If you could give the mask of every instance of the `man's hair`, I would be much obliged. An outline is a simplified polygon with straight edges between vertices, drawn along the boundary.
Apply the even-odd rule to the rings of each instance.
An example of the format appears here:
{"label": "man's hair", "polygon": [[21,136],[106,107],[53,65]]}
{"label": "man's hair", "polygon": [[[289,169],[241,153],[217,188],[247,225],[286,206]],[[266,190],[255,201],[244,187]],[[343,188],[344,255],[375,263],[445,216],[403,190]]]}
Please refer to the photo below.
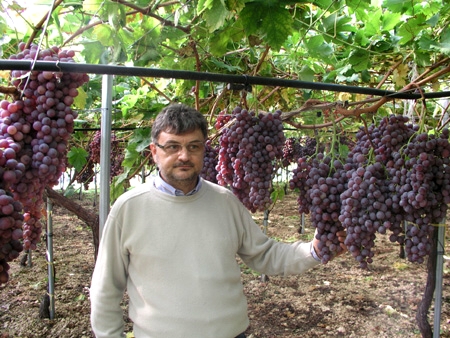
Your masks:
{"label": "man's hair", "polygon": [[159,113],[154,122],[152,127],[151,134],[152,139],[154,142],[158,139],[160,132],[165,132],[175,134],[177,135],[195,131],[195,130],[200,129],[205,139],[207,138],[208,126],[206,119],[200,112],[193,108],[183,104],[173,104],[166,107]]}

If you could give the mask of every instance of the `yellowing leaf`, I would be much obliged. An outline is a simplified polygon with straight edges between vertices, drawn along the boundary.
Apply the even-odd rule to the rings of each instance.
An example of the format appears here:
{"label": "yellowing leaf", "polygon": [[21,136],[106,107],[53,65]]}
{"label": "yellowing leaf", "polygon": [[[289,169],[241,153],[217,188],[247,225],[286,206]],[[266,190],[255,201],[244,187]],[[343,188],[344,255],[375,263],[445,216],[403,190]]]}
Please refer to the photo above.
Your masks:
{"label": "yellowing leaf", "polygon": [[400,88],[405,86],[407,82],[408,68],[406,65],[402,64],[394,70],[393,75],[393,81],[396,86],[396,87],[400,87]]}
{"label": "yellowing leaf", "polygon": [[339,93],[338,97],[339,101],[347,101],[351,99],[351,94],[342,92],[340,93]]}
{"label": "yellowing leaf", "polygon": [[9,79],[10,73],[10,71],[0,71],[0,78],[7,79]]}

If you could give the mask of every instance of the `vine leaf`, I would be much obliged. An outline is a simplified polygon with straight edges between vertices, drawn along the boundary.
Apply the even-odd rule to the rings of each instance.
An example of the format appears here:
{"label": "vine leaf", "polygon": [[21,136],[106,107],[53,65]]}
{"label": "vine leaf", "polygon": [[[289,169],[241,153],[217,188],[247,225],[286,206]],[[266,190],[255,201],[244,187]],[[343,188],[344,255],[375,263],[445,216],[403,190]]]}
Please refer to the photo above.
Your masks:
{"label": "vine leaf", "polygon": [[211,3],[211,6],[209,10],[205,11],[203,16],[209,29],[210,34],[211,33],[220,28],[224,25],[225,21],[228,16],[229,12],[224,4],[223,0],[209,0],[208,3]]}
{"label": "vine leaf", "polygon": [[87,151],[85,149],[77,147],[72,147],[68,153],[67,155],[68,161],[69,164],[75,168],[77,172],[80,172],[84,166],[87,162],[87,159],[89,155]]}
{"label": "vine leaf", "polygon": [[88,95],[87,94],[84,90],[83,87],[80,87],[76,90],[78,90],[78,94],[74,99],[74,106],[78,107],[77,108],[81,109],[85,108],[87,100]]}
{"label": "vine leaf", "polygon": [[411,18],[405,23],[401,26],[400,26],[398,30],[398,35],[402,37],[398,43],[403,44],[407,43],[415,38],[424,28],[426,18],[424,15],[420,14],[413,18]]}
{"label": "vine leaf", "polygon": [[293,23],[293,19],[287,10],[277,5],[272,5],[261,2],[253,2],[247,4],[240,14],[240,18],[243,22],[247,36],[257,33],[265,37],[268,44],[275,50],[279,50],[292,31]]}

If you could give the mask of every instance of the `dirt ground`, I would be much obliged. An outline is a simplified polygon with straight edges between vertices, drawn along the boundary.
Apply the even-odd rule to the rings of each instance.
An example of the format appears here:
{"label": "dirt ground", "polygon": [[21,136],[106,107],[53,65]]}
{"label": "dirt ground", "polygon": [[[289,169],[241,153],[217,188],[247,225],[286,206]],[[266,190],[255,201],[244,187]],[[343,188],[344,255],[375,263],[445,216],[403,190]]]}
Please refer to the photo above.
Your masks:
{"label": "dirt ground", "polygon": [[[417,306],[422,297],[426,279],[426,265],[412,264],[399,257],[399,248],[382,236],[378,236],[374,261],[369,270],[361,270],[353,258],[347,254],[325,265],[320,265],[301,276],[265,278],[242,265],[242,278],[248,300],[248,307],[251,323],[246,333],[250,338],[296,337],[421,337],[415,318]],[[11,263],[11,274],[9,283],[0,290],[0,337],[28,338],[39,337],[93,337],[89,321],[90,306],[89,299],[90,280],[94,265],[93,241],[90,229],[74,215],[55,205],[53,213],[54,239],[54,257],[56,272],[55,295],[55,316],[52,320],[39,318],[39,309],[42,297],[46,294],[48,279],[45,242],[41,242],[37,250],[32,253],[32,266],[20,266],[20,259]],[[291,193],[271,211],[267,231],[269,236],[289,243],[299,239],[308,240],[312,237],[313,229],[309,227],[307,217],[303,235],[298,233],[301,218],[296,209],[296,196]],[[441,337],[450,337],[450,266],[447,261],[444,266],[442,305],[440,325]],[[90,208],[95,208],[91,200],[85,198],[78,202]],[[429,321],[432,327],[434,318],[434,301],[429,312]],[[255,214],[256,221],[263,227],[263,214]],[[131,323],[127,322],[127,328],[131,333]],[[125,314],[127,305],[125,299],[123,304]]]}

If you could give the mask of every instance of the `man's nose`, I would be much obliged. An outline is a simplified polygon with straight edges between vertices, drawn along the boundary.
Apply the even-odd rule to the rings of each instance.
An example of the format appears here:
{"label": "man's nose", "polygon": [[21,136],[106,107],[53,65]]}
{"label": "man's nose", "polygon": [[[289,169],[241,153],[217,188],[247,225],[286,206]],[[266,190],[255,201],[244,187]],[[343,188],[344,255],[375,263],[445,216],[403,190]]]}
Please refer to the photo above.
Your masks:
{"label": "man's nose", "polygon": [[190,153],[187,148],[186,146],[182,146],[180,151],[178,153],[178,157],[182,159],[188,159],[190,157]]}

